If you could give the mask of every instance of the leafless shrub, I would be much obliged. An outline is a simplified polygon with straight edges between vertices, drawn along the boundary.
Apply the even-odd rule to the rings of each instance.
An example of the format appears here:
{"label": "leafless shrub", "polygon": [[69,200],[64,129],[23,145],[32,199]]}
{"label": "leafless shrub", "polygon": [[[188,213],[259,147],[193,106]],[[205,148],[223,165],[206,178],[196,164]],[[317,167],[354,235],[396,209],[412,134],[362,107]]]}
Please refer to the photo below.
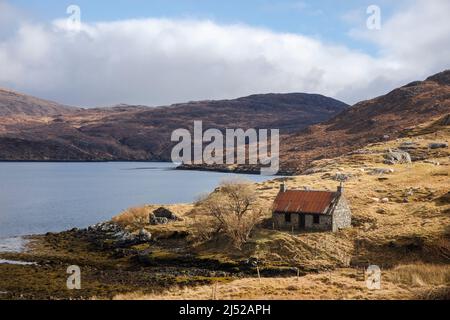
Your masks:
{"label": "leafless shrub", "polygon": [[191,223],[190,227],[191,231],[191,236],[196,240],[202,242],[211,240],[214,236],[216,228],[214,221],[213,221],[207,217],[203,216],[195,216],[191,219]]}
{"label": "leafless shrub", "polygon": [[[224,234],[230,239],[235,247],[240,250],[244,244],[248,241],[252,231],[256,224],[260,222],[264,216],[264,209],[259,203],[256,191],[252,184],[246,181],[238,180],[231,180],[222,183],[217,190],[197,202],[195,211],[197,215],[205,217],[210,224],[203,225],[203,223],[197,226],[202,229],[205,228],[209,233],[209,238]],[[199,230],[200,233],[206,230]]]}

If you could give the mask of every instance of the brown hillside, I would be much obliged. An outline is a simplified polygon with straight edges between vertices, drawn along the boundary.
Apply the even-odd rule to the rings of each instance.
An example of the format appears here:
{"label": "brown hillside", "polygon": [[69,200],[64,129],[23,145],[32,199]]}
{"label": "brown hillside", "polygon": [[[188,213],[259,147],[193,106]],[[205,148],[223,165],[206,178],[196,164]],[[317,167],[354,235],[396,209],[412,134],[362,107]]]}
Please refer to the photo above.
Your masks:
{"label": "brown hillside", "polygon": [[203,120],[205,130],[209,127],[221,129],[230,128],[279,128],[282,133],[288,134],[316,123],[326,121],[349,106],[339,101],[319,95],[296,93],[292,94],[278,94],[256,95],[233,100],[191,102],[167,107],[150,108],[142,106],[123,106],[111,108],[85,109],[75,113],[56,116],[49,115],[22,119],[15,117],[0,117],[0,160],[170,160],[171,146],[170,138],[173,130],[180,128],[192,129],[194,120]]}
{"label": "brown hillside", "polygon": [[80,109],[71,107],[70,107],[53,102],[22,94],[13,91],[2,89],[0,87],[0,117],[27,116],[51,116],[74,113]]}
{"label": "brown hillside", "polygon": [[386,140],[391,140],[403,135],[404,130],[414,125],[426,122],[435,117],[450,113],[450,71],[448,70],[428,78],[427,80],[414,82],[374,99],[361,102],[349,108],[325,123],[311,126],[297,134],[286,137],[281,146],[282,165],[291,168],[298,173],[310,167],[311,161],[326,158],[330,158],[341,155],[370,143]]}

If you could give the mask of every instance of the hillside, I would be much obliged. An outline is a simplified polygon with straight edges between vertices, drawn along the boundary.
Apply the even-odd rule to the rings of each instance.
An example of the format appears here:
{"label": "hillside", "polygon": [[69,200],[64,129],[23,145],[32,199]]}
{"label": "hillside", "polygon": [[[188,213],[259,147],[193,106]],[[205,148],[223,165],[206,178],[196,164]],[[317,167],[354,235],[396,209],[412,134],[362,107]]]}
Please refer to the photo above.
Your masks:
{"label": "hillside", "polygon": [[[55,160],[59,161],[134,160],[168,161],[173,144],[170,140],[171,131],[180,128],[192,129],[194,120],[203,120],[204,129],[211,128],[279,128],[282,136],[280,143],[281,173],[288,174],[301,173],[308,169],[314,160],[340,156],[370,143],[396,139],[403,136],[406,128],[428,121],[432,117],[450,114],[450,70],[432,76],[423,81],[412,82],[385,95],[349,107],[343,103],[324,96],[298,93],[257,95],[231,100],[193,102],[153,108],[123,105],[111,108],[83,109],[58,115],[51,115],[59,109],[51,109],[44,115],[43,103],[34,109],[33,104],[25,108],[22,101],[36,101],[20,95],[15,105],[23,105],[14,109],[16,113],[23,109],[27,116],[14,116],[0,117],[0,160]],[[217,166],[191,166],[187,169],[246,171],[257,171],[257,167],[241,166],[235,167]],[[2,107],[4,113],[13,111]],[[33,113],[41,116],[28,116]]]}
{"label": "hillside", "polygon": [[[28,115],[37,115],[19,119],[13,116],[0,118],[0,160],[138,160],[170,160],[171,146],[170,137],[173,130],[180,128],[192,128],[194,120],[202,120],[205,128],[279,128],[282,133],[289,134],[313,124],[326,121],[348,107],[342,102],[319,95],[295,93],[291,94],[275,94],[257,95],[231,100],[191,102],[164,107],[149,108],[142,106],[131,106],[123,105],[112,108],[82,109],[76,112],[54,115],[56,109],[44,109],[43,104],[39,105],[31,102],[27,109],[17,101],[36,101],[21,95],[15,103],[17,113],[21,110]],[[12,112],[12,108],[0,107],[3,113]]]}
{"label": "hillside", "polygon": [[[278,231],[265,224],[258,225],[241,251],[233,247],[227,237],[195,241],[197,218],[192,204],[164,205],[182,219],[166,224],[152,226],[149,222],[149,214],[162,205],[156,204],[127,210],[109,221],[90,228],[36,236],[30,251],[18,254],[0,254],[0,258],[25,261],[35,261],[46,266],[0,265],[0,288],[7,293],[6,298],[22,297],[39,299],[49,296],[62,299],[84,297],[131,299],[211,299],[214,290],[217,299],[448,299],[450,290],[450,195],[448,191],[449,161],[450,151],[448,146],[431,150],[429,144],[450,141],[450,125],[444,116],[410,129],[405,138],[370,144],[356,152],[335,158],[314,161],[311,165],[316,170],[311,174],[273,180],[255,184],[258,200],[269,208],[279,190],[280,183],[284,181],[289,189],[335,190],[338,184],[337,177],[344,175],[348,178],[343,189],[352,209],[352,227],[336,233],[326,232],[303,233]],[[82,262],[85,284],[82,291],[69,291],[64,287],[66,266]],[[385,165],[383,156],[388,149],[402,148],[408,145],[412,156],[421,155],[421,159],[410,164]],[[371,263],[382,268],[382,290],[367,290],[363,271]],[[151,240],[138,244],[116,241],[128,233],[141,234],[142,228],[151,234]],[[248,265],[249,258],[259,259],[261,281],[257,277],[257,269]],[[49,284],[49,278],[58,280]]]}
{"label": "hillside", "polygon": [[59,104],[55,102],[49,101],[7,90],[0,88],[0,117],[35,116],[53,116],[74,113],[80,109]]}
{"label": "hillside", "polygon": [[424,81],[417,81],[396,89],[389,93],[371,100],[360,102],[324,123],[311,126],[296,134],[286,137],[281,146],[281,162],[283,166],[288,167],[297,172],[301,172],[308,168],[313,160],[335,157],[359,148],[369,143],[395,139],[404,135],[404,129],[428,121],[432,118],[450,113],[450,70],[448,70],[430,77]]}

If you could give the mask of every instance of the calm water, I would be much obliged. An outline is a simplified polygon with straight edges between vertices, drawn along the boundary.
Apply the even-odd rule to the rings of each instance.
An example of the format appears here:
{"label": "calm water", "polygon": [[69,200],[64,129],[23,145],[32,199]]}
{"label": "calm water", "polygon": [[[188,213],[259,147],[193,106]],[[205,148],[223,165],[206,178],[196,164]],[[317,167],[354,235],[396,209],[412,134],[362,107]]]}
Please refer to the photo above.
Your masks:
{"label": "calm water", "polygon": [[[236,176],[232,174],[208,172],[184,171],[173,170],[173,164],[158,163],[110,162],[112,163],[0,163],[0,238],[23,235],[60,231],[76,227],[84,227],[107,220],[124,209],[134,206],[151,203],[166,204],[191,202],[203,193],[213,190],[223,179]],[[257,175],[239,176],[254,181],[262,181],[269,178]]]}

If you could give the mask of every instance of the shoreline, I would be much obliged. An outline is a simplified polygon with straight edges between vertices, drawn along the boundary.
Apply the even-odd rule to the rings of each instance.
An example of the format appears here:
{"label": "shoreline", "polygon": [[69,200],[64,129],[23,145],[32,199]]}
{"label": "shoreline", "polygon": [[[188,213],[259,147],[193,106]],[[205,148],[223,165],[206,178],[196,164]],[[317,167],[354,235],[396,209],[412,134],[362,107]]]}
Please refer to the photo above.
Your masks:
{"label": "shoreline", "polygon": [[[252,175],[261,175],[260,167],[250,167],[244,166],[230,167],[218,165],[192,165],[182,165],[174,166],[172,170],[188,171],[211,172],[229,173],[233,174]],[[134,162],[139,163],[154,163],[175,164],[171,161],[149,160],[0,160],[0,163],[130,163]],[[287,177],[294,176],[297,174],[291,170],[279,170],[277,174],[272,177],[281,177],[285,176]]]}

